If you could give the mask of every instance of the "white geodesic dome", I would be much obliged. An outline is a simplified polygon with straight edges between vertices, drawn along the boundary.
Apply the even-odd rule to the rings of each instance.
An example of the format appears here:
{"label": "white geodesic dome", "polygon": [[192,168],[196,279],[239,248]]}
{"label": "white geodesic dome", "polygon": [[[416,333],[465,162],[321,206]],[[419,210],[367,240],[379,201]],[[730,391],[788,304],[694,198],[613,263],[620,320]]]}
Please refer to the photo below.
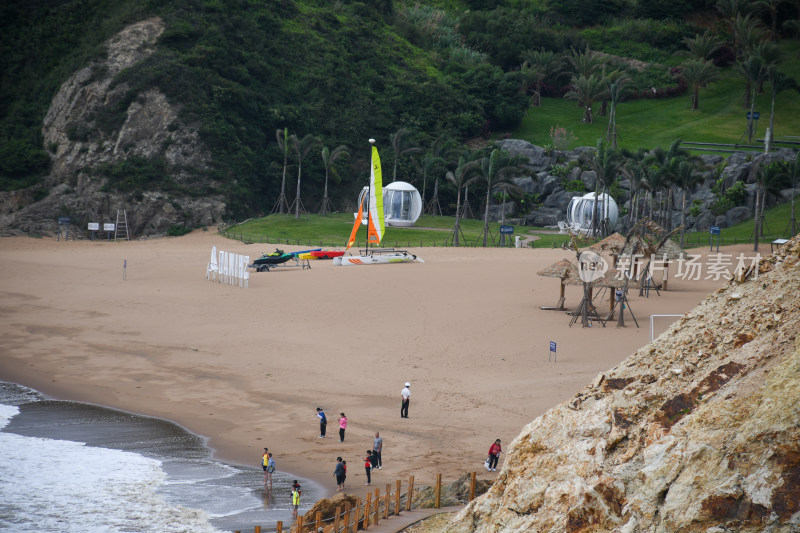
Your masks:
{"label": "white geodesic dome", "polygon": [[592,219],[594,215],[595,202],[597,202],[597,210],[598,222],[607,218],[609,229],[615,226],[619,213],[617,205],[614,199],[606,193],[599,194],[595,199],[595,193],[591,192],[581,197],[574,197],[570,202],[567,209],[567,223],[571,225],[575,223],[579,224],[582,229],[588,229],[592,227]]}

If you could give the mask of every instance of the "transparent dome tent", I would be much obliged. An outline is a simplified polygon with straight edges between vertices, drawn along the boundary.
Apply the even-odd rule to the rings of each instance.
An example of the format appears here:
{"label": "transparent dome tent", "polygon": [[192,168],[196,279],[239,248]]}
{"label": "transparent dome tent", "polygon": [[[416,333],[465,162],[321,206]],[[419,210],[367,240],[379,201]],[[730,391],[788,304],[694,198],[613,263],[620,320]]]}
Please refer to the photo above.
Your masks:
{"label": "transparent dome tent", "polygon": [[613,228],[616,224],[619,213],[617,204],[612,197],[605,193],[597,195],[595,200],[595,192],[591,192],[581,197],[573,197],[567,208],[567,225],[579,224],[582,230],[591,229],[595,210],[595,202],[597,202],[597,211],[598,221],[608,220],[608,227]]}
{"label": "transparent dome tent", "polygon": [[[422,211],[422,201],[421,196],[417,189],[409,183],[400,181],[395,181],[383,187],[383,193],[384,215],[385,223],[390,226],[403,227],[413,226],[419,217]],[[359,196],[358,202],[360,203],[364,198],[368,191],[368,187],[364,187]],[[365,219],[361,222],[366,223]]]}

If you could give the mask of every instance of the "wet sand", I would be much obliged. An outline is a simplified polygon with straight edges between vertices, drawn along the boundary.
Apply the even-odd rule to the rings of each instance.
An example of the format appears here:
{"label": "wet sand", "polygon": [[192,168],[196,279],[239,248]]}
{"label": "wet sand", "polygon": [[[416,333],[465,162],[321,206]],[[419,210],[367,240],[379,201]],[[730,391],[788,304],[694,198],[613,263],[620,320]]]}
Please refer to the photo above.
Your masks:
{"label": "wet sand", "polygon": [[[568,326],[571,318],[562,312],[540,310],[558,301],[559,280],[535,275],[538,270],[572,254],[558,249],[415,249],[426,263],[335,268],[329,261],[313,261],[311,270],[287,269],[251,274],[249,289],[223,285],[204,279],[211,247],[256,257],[276,246],[260,244],[247,245],[198,230],[184,237],[122,242],[0,238],[0,379],[24,384],[60,399],[83,401],[172,420],[207,438],[218,459],[258,467],[264,446],[274,453],[278,469],[314,479],[335,493],[334,465],[337,455],[348,460],[348,492],[360,493],[365,481],[362,459],[376,430],[384,437],[383,469],[374,473],[373,486],[414,475],[418,484],[430,484],[438,472],[449,481],[468,471],[494,476],[481,468],[489,447],[496,437],[508,444],[524,425],[648,342],[650,314],[683,314],[726,281],[670,279],[668,291],[642,299],[632,290],[629,301],[641,328],[626,316],[627,328]],[[409,419],[398,416],[403,381],[412,382]],[[315,407],[324,407],[329,419],[327,439],[319,439]],[[576,309],[583,291],[580,286],[568,286],[567,307]],[[338,443],[338,413],[345,412],[349,420],[345,443]],[[721,249],[725,253],[750,255],[751,245]],[[558,363],[548,362],[550,340],[557,342]],[[656,335],[665,329],[673,318],[656,321]],[[595,304],[602,313],[609,307],[606,300]]]}

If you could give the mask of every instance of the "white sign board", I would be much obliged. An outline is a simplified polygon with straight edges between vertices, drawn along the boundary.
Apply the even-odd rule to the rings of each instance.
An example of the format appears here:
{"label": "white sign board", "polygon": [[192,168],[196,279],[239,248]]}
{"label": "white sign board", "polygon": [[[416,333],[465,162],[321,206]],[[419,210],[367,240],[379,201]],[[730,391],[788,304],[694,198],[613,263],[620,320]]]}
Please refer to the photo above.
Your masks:
{"label": "white sign board", "polygon": [[104,223],[103,226],[103,230],[106,231],[114,231],[115,229],[115,223]]}
{"label": "white sign board", "polygon": [[99,223],[88,223],[88,230],[91,231],[98,231],[99,229]]}

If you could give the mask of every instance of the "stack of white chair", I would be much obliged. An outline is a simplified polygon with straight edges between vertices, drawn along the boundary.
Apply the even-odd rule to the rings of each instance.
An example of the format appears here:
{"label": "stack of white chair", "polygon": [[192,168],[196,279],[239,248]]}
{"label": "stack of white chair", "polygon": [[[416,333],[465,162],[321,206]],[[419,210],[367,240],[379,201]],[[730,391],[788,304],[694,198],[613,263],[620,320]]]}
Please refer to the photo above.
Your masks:
{"label": "stack of white chair", "polygon": [[213,246],[211,253],[210,260],[207,266],[206,278],[216,282],[219,270],[216,246]]}

